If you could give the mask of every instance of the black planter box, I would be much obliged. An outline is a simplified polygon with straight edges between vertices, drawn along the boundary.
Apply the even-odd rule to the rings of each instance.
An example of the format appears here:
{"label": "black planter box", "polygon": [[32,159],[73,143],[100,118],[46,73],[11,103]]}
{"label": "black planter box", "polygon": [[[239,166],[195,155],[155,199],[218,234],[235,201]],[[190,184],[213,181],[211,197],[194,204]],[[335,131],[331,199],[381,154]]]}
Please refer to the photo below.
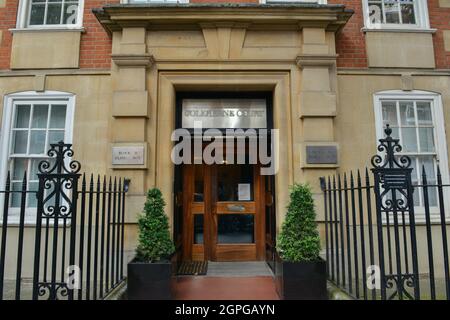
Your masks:
{"label": "black planter box", "polygon": [[170,300],[173,298],[172,294],[173,278],[173,261],[164,261],[151,263],[138,262],[134,260],[128,263],[127,294],[127,300]]}
{"label": "black planter box", "polygon": [[322,260],[312,262],[285,262],[278,258],[275,267],[276,288],[280,297],[285,300],[328,300],[327,289],[326,262]]}

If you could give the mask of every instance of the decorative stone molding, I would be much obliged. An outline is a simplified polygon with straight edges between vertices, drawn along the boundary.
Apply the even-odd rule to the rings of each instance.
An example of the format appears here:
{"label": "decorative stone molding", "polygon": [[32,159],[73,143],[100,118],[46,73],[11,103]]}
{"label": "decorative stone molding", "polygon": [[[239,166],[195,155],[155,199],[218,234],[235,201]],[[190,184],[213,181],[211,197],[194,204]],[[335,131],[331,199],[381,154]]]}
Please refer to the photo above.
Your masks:
{"label": "decorative stone molding", "polygon": [[110,56],[114,62],[117,66],[126,67],[150,67],[156,62],[151,54],[129,55],[131,54],[114,54]]}
{"label": "decorative stone molding", "polygon": [[94,9],[93,13],[109,34],[127,27],[144,27],[148,29],[183,29],[197,27],[201,24],[211,24],[217,27],[236,27],[236,24],[243,24],[252,29],[267,30],[296,30],[304,28],[324,28],[328,31],[336,32],[343,27],[353,14],[353,10],[345,9],[345,5],[323,5],[299,3],[269,4],[262,5],[251,3],[210,3],[206,4],[200,3],[193,3],[189,4],[179,4],[175,5],[159,4],[136,5],[132,4],[111,4],[100,9]]}
{"label": "decorative stone molding", "polygon": [[36,74],[34,78],[34,90],[38,92],[43,92],[47,89],[45,89],[46,79],[46,74],[44,73],[42,74]]}
{"label": "decorative stone molding", "polygon": [[296,60],[297,66],[301,69],[302,69],[306,66],[327,66],[331,67],[336,65],[336,60],[338,56],[337,54],[324,55],[302,54],[304,55],[299,55]]}

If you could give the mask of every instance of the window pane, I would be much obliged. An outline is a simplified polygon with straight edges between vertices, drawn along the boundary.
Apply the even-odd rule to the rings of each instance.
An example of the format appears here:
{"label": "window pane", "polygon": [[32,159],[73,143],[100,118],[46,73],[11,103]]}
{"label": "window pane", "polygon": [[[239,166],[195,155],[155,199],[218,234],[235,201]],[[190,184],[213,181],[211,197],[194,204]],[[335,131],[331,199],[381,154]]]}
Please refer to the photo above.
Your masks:
{"label": "window pane", "polygon": [[[391,137],[395,139],[399,139],[399,128],[394,127],[390,129],[392,129]],[[382,133],[384,134],[384,137],[386,137],[386,134]]]}
{"label": "window pane", "polygon": [[38,180],[38,175],[37,177],[38,170],[38,166],[41,161],[45,159],[31,159],[31,165],[30,169],[29,178],[30,181],[37,180]]}
{"label": "window pane", "polygon": [[[36,193],[31,193],[30,191],[27,196],[27,207],[33,208],[37,207],[37,202]],[[31,191],[37,191],[38,189],[38,182],[30,182],[28,185],[28,190]]]}
{"label": "window pane", "polygon": [[[435,187],[429,187],[428,190],[428,196],[429,206],[432,207],[436,207],[438,203],[437,190],[437,188]],[[434,182],[428,181],[428,184],[432,184],[436,182]]]}
{"label": "window pane", "polygon": [[[418,172],[417,163],[417,157],[411,156],[411,168],[413,168],[411,175],[412,184],[415,185],[416,185],[419,183],[418,178],[418,176],[422,173]],[[415,189],[413,195],[414,206],[420,206],[420,197],[421,191],[418,191],[418,189]]]}
{"label": "window pane", "polygon": [[44,23],[45,8],[45,4],[32,4],[30,12],[30,17],[29,24],[32,25],[43,25]]}
{"label": "window pane", "polygon": [[254,216],[250,214],[218,214],[218,237],[217,239],[218,243],[254,243]]}
{"label": "window pane", "polygon": [[33,130],[32,132],[31,130],[30,141],[30,153],[33,154],[41,154],[45,153],[45,130]]}
{"label": "window pane", "polygon": [[434,157],[432,156],[428,156],[424,157],[420,157],[419,159],[420,167],[420,171],[422,175],[422,166],[424,166],[427,177],[427,180],[431,180],[432,181],[436,179],[436,177],[434,165]]}
{"label": "window pane", "polygon": [[22,182],[15,182],[11,184],[11,189],[13,192],[12,191],[10,202],[11,200],[11,207],[20,207],[21,201],[21,192],[20,192],[22,189]]}
{"label": "window pane", "polygon": [[61,15],[62,5],[60,4],[48,4],[47,13],[47,17],[46,24],[50,24],[48,25],[55,24],[60,24]]}
{"label": "window pane", "polygon": [[47,147],[48,150],[50,148],[50,144],[55,144],[59,142],[60,141],[64,141],[64,131],[60,130],[51,130],[50,132],[49,130],[49,135],[48,137],[49,141]]}
{"label": "window pane", "polygon": [[382,105],[382,106],[383,128],[387,123],[391,126],[398,126],[397,114],[396,107],[396,103],[391,101],[384,101],[383,100]]}
{"label": "window pane", "polygon": [[402,23],[405,24],[413,24],[417,23],[415,21],[414,7],[413,4],[403,4],[401,5]]}
{"label": "window pane", "polygon": [[384,5],[386,18],[386,23],[393,23],[397,24],[400,23],[399,18],[399,8],[398,3],[385,3],[385,7]]}
{"label": "window pane", "polygon": [[24,176],[24,173],[27,168],[27,163],[28,163],[27,159],[15,158],[17,159],[13,159],[13,171],[12,180],[22,180]]}
{"label": "window pane", "polygon": [[[425,170],[427,178],[427,183],[428,185],[432,185],[436,183],[436,177],[434,161],[434,157],[433,156],[429,156],[427,157],[421,157],[420,159],[421,173],[422,175],[422,165],[425,169]],[[429,187],[428,190],[428,195],[429,205],[432,206],[437,206],[437,192],[436,187]]]}
{"label": "window pane", "polygon": [[203,237],[204,223],[203,214],[195,214],[194,217],[194,244],[203,244]]}
{"label": "window pane", "polygon": [[240,165],[219,165],[217,169],[218,182],[217,189],[217,195],[218,201],[253,201],[253,169],[252,165],[246,164]]}
{"label": "window pane", "polygon": [[62,24],[75,24],[77,23],[78,5],[79,4],[73,3],[65,3],[64,8],[64,12]]}
{"label": "window pane", "polygon": [[46,128],[47,126],[48,112],[48,105],[34,105],[33,110],[32,124],[31,128]]}
{"label": "window pane", "polygon": [[402,101],[399,104],[400,108],[400,112],[401,122],[402,125],[416,125],[415,121],[414,106],[413,102],[409,101],[406,102]]}
{"label": "window pane", "polygon": [[369,2],[369,14],[370,22],[373,23],[382,23],[383,21],[382,7],[381,3],[375,3]]}
{"label": "window pane", "polygon": [[15,128],[28,128],[29,126],[30,109],[30,105],[17,105],[16,110],[16,115]]}
{"label": "window pane", "polygon": [[402,135],[403,141],[402,139],[403,147],[403,151],[410,152],[414,152],[418,151],[417,141],[416,128],[402,128]]}
{"label": "window pane", "polygon": [[52,105],[51,111],[50,124],[50,128],[58,128],[62,129],[65,128],[66,112],[66,105]]}
{"label": "window pane", "polygon": [[431,110],[430,103],[428,102],[416,102],[417,108],[418,125],[431,125],[433,124]]}
{"label": "window pane", "polygon": [[14,131],[13,136],[13,153],[16,154],[23,154],[27,153],[27,151],[28,131]]}
{"label": "window pane", "polygon": [[417,157],[415,156],[409,156],[411,160],[411,168],[413,168],[413,170],[411,174],[411,180],[412,178],[413,183],[417,183],[418,181],[417,162]]}
{"label": "window pane", "polygon": [[433,128],[419,128],[420,150],[422,152],[434,152],[435,149],[434,144]]}

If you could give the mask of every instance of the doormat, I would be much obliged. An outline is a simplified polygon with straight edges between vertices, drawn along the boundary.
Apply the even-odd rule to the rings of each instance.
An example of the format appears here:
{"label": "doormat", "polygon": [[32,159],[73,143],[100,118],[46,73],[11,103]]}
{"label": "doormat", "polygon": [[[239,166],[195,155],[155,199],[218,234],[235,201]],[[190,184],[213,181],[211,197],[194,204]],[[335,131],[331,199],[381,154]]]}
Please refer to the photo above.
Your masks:
{"label": "doormat", "polygon": [[178,269],[177,275],[206,275],[207,273],[208,262],[206,261],[193,261],[189,262],[182,262]]}

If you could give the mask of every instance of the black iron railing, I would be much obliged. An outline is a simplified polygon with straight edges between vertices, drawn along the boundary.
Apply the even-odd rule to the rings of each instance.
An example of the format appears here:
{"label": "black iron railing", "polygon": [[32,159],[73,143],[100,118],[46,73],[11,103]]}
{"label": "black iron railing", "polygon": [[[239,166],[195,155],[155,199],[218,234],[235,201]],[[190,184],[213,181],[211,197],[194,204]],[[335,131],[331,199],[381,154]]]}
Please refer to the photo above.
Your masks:
{"label": "black iron railing", "polygon": [[367,169],[362,173],[358,171],[321,178],[321,186],[324,193],[326,248],[327,269],[329,280],[348,293],[358,299],[416,299],[450,299],[450,282],[447,232],[448,232],[450,185],[443,183],[439,166],[431,173],[426,172],[425,167],[421,168],[420,183],[413,183],[411,161],[409,157],[397,154],[402,151],[398,140],[391,137],[391,130],[388,125],[385,131],[386,138],[380,140],[378,151],[385,156],[378,154],[373,157],[371,172]]}
{"label": "black iron railing", "polygon": [[23,177],[20,190],[11,187],[11,177],[8,171],[4,190],[0,192],[1,209],[0,266],[0,299],[47,299],[51,300],[68,299],[102,299],[124,280],[124,240],[125,196],[128,189],[129,180],[115,177],[97,176],[80,174],[80,163],[70,160],[73,155],[71,144],[52,144],[48,154],[49,158],[39,163],[37,176],[39,181],[38,190],[27,190],[27,172]]}

